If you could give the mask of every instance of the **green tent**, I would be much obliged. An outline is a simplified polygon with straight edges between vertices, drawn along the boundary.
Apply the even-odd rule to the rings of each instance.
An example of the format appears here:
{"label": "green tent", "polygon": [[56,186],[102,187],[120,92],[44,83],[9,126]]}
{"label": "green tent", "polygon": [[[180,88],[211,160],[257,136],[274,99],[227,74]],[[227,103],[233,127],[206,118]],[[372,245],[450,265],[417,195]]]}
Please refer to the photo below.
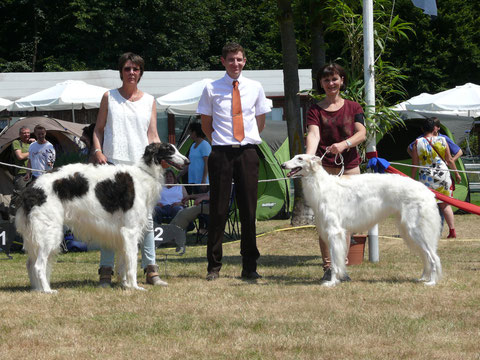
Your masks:
{"label": "green tent", "polygon": [[[411,165],[412,161],[407,152],[407,146],[423,133],[421,129],[423,119],[405,119],[405,126],[399,126],[386,135],[377,139],[377,148],[378,156],[385,159],[390,162],[396,162]],[[460,184],[455,184],[455,190],[453,194],[454,198],[464,201],[468,201],[468,182],[465,173],[460,173],[462,180]],[[393,164],[391,165],[409,176],[411,175],[411,167]],[[442,123],[441,133],[448,136],[454,141],[456,141],[449,128]],[[457,160],[456,165],[458,170],[465,170],[461,157]]]}
{"label": "green tent", "polygon": [[[257,211],[257,220],[266,220],[275,217],[288,218],[291,210],[290,185],[290,180],[285,179],[285,174],[279,166],[284,162],[290,159],[286,121],[267,121],[265,128],[261,135],[263,141],[258,147],[258,154],[260,159],[258,192]],[[187,154],[192,144],[192,140],[187,136],[186,139],[180,142],[179,149],[182,154]],[[274,179],[281,179],[283,180],[269,181]]]}

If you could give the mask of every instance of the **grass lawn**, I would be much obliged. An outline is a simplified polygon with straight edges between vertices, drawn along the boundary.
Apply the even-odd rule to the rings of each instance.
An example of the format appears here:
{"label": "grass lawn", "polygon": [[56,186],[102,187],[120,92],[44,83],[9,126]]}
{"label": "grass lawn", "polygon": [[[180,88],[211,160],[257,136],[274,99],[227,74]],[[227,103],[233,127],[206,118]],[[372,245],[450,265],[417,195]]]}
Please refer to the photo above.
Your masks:
{"label": "grass lawn", "polygon": [[[271,221],[258,223],[258,231],[267,233],[257,239],[260,251],[259,272],[265,277],[255,283],[240,280],[241,264],[238,241],[224,244],[224,263],[219,280],[206,282],[206,249],[204,245],[190,244],[185,255],[168,257],[166,277],[163,254],[174,254],[174,249],[157,249],[158,261],[164,278],[169,282],[169,288],[154,288],[146,285],[147,291],[124,291],[117,285],[112,289],[97,289],[99,252],[60,254],[52,270],[52,286],[59,293],[51,295],[30,292],[24,254],[14,254],[14,260],[0,260],[0,359],[327,359],[479,359],[480,317],[480,229],[477,215],[455,216],[459,238],[455,240],[440,240],[439,251],[445,276],[436,287],[428,287],[414,281],[421,273],[420,260],[412,255],[398,237],[391,218],[380,225],[380,263],[365,262],[348,268],[352,281],[330,289],[319,285],[322,274],[315,230],[310,228],[271,232],[273,229],[289,227],[288,221]],[[144,275],[139,271],[139,283],[144,284]]]}

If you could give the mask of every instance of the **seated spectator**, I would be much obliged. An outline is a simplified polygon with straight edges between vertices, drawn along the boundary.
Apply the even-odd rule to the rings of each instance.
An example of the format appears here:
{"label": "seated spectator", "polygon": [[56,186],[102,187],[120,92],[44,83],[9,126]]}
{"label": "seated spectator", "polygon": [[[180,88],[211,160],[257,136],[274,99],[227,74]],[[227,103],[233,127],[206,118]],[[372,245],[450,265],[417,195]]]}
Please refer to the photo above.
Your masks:
{"label": "seated spectator", "polygon": [[188,194],[183,186],[169,186],[169,184],[176,184],[177,182],[176,177],[174,173],[171,169],[167,169],[165,173],[165,184],[161,192],[160,197],[157,204],[154,209],[154,219],[157,223],[161,224],[165,219],[170,219],[174,218],[179,211],[183,209],[184,205],[182,201]]}
{"label": "seated spectator", "polygon": [[177,213],[170,223],[179,227],[186,231],[187,231],[189,224],[195,220],[200,214],[209,214],[209,203],[208,205],[209,197],[209,192],[206,193],[192,194],[184,197],[183,202],[185,203],[190,200],[194,200],[194,205],[183,209]]}

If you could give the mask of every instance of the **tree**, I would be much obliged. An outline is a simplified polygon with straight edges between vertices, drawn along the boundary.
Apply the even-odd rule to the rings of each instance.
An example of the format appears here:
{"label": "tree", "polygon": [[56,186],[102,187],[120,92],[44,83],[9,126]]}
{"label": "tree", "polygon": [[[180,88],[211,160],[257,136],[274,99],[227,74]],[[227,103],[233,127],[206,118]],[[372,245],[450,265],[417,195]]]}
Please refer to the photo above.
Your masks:
{"label": "tree", "polygon": [[[298,95],[299,89],[298,66],[297,52],[292,9],[290,0],[277,0],[279,12],[279,21],[282,44],[282,50],[284,81],[285,111],[287,122],[289,145],[291,155],[303,153],[304,149],[303,131],[300,119],[300,100]],[[295,193],[292,221],[292,225],[299,225],[312,222],[304,200],[302,186],[300,179],[294,179],[294,195]]]}

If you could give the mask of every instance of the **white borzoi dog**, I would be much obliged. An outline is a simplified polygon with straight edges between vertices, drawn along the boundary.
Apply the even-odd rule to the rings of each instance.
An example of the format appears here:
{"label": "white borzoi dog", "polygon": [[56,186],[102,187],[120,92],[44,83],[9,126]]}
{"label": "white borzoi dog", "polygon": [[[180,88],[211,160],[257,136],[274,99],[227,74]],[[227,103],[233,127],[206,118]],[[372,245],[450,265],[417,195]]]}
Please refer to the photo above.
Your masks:
{"label": "white borzoi dog", "polygon": [[397,218],[397,224],[402,237],[410,249],[419,254],[423,262],[423,273],[420,279],[428,285],[435,285],[441,276],[441,266],[440,259],[437,255],[437,246],[440,235],[441,221],[434,194],[423,184],[404,176],[389,174],[366,174],[340,177],[328,174],[323,168],[319,157],[304,154],[298,155],[282,164],[282,168],[290,170],[288,176],[301,175],[305,199],[314,212],[317,232],[329,244],[331,261],[331,280],[323,283],[327,286],[335,286],[345,274],[346,244],[346,232],[359,232],[367,230],[392,214]]}
{"label": "white borzoi dog", "polygon": [[48,293],[54,292],[50,286],[50,273],[52,261],[59,249],[63,236],[63,225],[70,227],[82,240],[95,242],[103,246],[116,250],[118,256],[117,267],[123,288],[143,289],[137,285],[137,259],[138,243],[142,240],[148,217],[152,212],[164,182],[162,162],[180,168],[189,163],[188,159],[180,153],[173,145],[165,143],[154,143],[147,146],[141,160],[135,165],[99,166],[91,164],[73,164],[64,166],[53,172],[42,175],[21,194],[15,221],[17,229],[24,239],[24,248],[28,254],[27,267],[32,289]]}

